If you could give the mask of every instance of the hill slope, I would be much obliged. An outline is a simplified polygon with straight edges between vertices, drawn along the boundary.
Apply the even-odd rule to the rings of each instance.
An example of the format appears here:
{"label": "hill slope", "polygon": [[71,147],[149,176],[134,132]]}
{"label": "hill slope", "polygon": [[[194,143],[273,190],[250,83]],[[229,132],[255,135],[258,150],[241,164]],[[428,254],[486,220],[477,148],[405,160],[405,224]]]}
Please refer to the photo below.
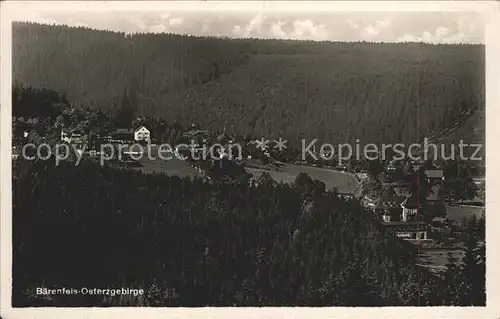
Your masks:
{"label": "hill slope", "polygon": [[[385,44],[280,41],[251,39],[239,40],[200,38],[167,34],[142,34],[128,35],[114,32],[56,26],[18,23],[13,26],[13,67],[15,79],[23,84],[47,88],[66,93],[69,100],[103,109],[116,109],[126,91],[137,97],[136,113],[147,115],[160,115],[169,122],[176,120],[185,125],[195,122],[216,130],[226,127],[230,133],[272,137],[281,136],[298,145],[301,138],[318,139],[334,143],[354,142],[357,137],[364,143],[398,142],[411,143],[452,124],[465,110],[484,110],[484,46],[467,45]],[[484,125],[479,121],[473,127]]]}
{"label": "hill slope", "polygon": [[304,137],[310,140],[314,138],[333,143],[354,142],[355,138],[360,138],[362,143],[412,142],[420,139],[434,131],[450,125],[465,110],[481,108],[481,96],[477,94],[479,83],[478,62],[441,60],[420,62],[383,54],[372,59],[369,51],[354,50],[357,59],[346,53],[332,55],[254,55],[250,61],[233,72],[216,80],[190,89],[184,94],[158,100],[162,114],[169,118],[179,118],[184,122],[194,121],[219,129],[224,126],[238,133],[252,132],[254,136],[284,137],[294,142]]}

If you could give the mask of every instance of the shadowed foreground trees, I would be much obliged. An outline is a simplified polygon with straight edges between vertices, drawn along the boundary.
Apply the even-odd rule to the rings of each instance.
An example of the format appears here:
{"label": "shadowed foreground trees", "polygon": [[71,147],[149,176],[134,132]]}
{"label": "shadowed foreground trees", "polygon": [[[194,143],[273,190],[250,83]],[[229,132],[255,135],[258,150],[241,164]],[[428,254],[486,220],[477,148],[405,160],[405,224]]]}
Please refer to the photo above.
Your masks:
{"label": "shadowed foreground trees", "polygon": [[[301,190],[285,185],[265,185],[261,187],[227,184],[207,184],[201,180],[193,180],[112,169],[84,161],[77,167],[64,163],[58,167],[47,161],[30,162],[15,161],[13,177],[13,217],[14,237],[13,304],[17,306],[117,306],[121,305],[182,306],[282,306],[308,305],[312,306],[399,305],[439,305],[444,296],[439,280],[414,265],[417,252],[413,245],[393,238],[385,238],[370,215],[363,210],[357,201],[345,201],[327,193],[316,196],[307,214],[303,214]],[[45,299],[33,294],[35,287],[102,287],[143,288],[148,294],[135,298],[72,295]]]}

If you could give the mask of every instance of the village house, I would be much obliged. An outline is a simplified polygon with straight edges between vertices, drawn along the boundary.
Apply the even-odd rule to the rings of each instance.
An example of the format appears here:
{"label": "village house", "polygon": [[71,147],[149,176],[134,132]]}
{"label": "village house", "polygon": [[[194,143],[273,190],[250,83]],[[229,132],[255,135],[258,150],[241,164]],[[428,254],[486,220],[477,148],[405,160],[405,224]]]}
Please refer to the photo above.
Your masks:
{"label": "village house", "polygon": [[72,130],[71,133],[71,143],[74,144],[78,144],[82,146],[87,144],[88,140],[88,136],[83,129],[75,128],[77,129]]}
{"label": "village house", "polygon": [[62,128],[60,133],[60,137],[61,141],[66,141],[64,142],[70,143],[70,133],[69,129]]}
{"label": "village house", "polygon": [[382,222],[381,224],[388,235],[394,235],[400,238],[407,240],[428,240],[427,233],[428,235],[428,227],[426,223],[422,222],[413,221],[409,222],[402,222],[397,221],[393,222]]}
{"label": "village house", "polygon": [[419,205],[418,201],[416,196],[408,196],[401,204],[402,211],[401,216],[401,220],[404,222],[415,220],[418,213]]}
{"label": "village house", "polygon": [[175,151],[176,156],[189,160],[193,158],[193,156],[203,156],[203,152],[204,150],[200,147],[204,145],[209,137],[208,130],[200,130],[194,128],[182,135],[180,139],[177,141],[177,145]]}
{"label": "village house", "polygon": [[406,185],[409,185],[407,184],[400,183],[395,185],[397,185],[398,186],[393,186],[392,188],[396,195],[401,196],[402,196],[406,197],[410,195],[410,191]]}
{"label": "village house", "polygon": [[362,182],[360,181],[368,180],[369,178],[369,177],[368,173],[362,172],[358,172],[354,174],[356,175],[355,176],[357,180],[357,181]]}
{"label": "village house", "polygon": [[181,142],[186,144],[193,145],[196,147],[201,145],[202,143],[208,139],[209,135],[209,134],[208,130],[205,130],[195,129],[194,128],[184,134],[181,138]]}
{"label": "village house", "polygon": [[405,200],[405,196],[391,196],[382,195],[378,199],[372,200],[368,200],[366,205],[378,218],[382,218],[382,220],[387,222],[400,220],[401,212],[401,203]]}
{"label": "village house", "polygon": [[64,128],[62,128],[60,134],[60,139],[68,143],[77,144],[82,144],[80,145],[86,144],[88,140],[88,136],[86,134],[83,129],[77,128],[71,130]]}
{"label": "village house", "polygon": [[452,227],[451,226],[451,222],[447,218],[441,217],[436,217],[432,219],[430,226],[430,230],[433,232],[440,233],[441,235],[448,236],[450,235]]}
{"label": "village house", "polygon": [[391,159],[393,160],[390,160],[387,166],[387,171],[392,172],[401,167],[401,161],[396,159]]}
{"label": "village house", "polygon": [[476,186],[480,187],[484,187],[485,181],[485,177],[477,177],[473,178],[473,181]]}
{"label": "village house", "polygon": [[150,135],[150,131],[144,126],[139,126],[134,132],[134,140],[138,142],[142,142],[143,141],[147,143],[150,143],[151,136]]}
{"label": "village house", "polygon": [[444,177],[443,170],[435,169],[427,169],[429,170],[425,170],[425,173],[427,180],[430,184],[434,184],[441,183],[444,179]]}
{"label": "village house", "polygon": [[353,193],[343,192],[337,192],[337,196],[340,198],[347,200],[350,200],[355,198],[355,195]]}
{"label": "village house", "polygon": [[451,221],[450,226],[451,237],[453,237],[457,238],[461,236],[465,233],[467,233],[468,229],[466,224],[462,222],[456,220],[452,220],[454,221]]}
{"label": "village house", "polygon": [[382,195],[375,199],[365,197],[363,201],[364,206],[369,209],[380,219],[380,223],[387,235],[394,235],[405,240],[412,241],[419,243],[433,241],[428,237],[429,231],[429,227],[423,220],[417,220],[418,213],[420,206],[415,196]]}
{"label": "village house", "polygon": [[12,154],[11,156],[13,160],[17,159],[19,157],[19,153],[20,153],[19,147],[15,146],[13,146],[12,149]]}
{"label": "village house", "polygon": [[431,187],[431,191],[426,197],[427,205],[432,206],[443,202],[444,198],[444,194],[443,194],[441,185],[434,185]]}
{"label": "village house", "polygon": [[120,143],[124,144],[133,142],[135,140],[134,137],[134,131],[131,129],[116,129],[115,131],[111,133],[111,138],[110,142],[115,143]]}
{"label": "village house", "polygon": [[225,131],[216,138],[217,142],[223,145],[227,144],[228,143],[232,143],[233,141],[233,140]]}

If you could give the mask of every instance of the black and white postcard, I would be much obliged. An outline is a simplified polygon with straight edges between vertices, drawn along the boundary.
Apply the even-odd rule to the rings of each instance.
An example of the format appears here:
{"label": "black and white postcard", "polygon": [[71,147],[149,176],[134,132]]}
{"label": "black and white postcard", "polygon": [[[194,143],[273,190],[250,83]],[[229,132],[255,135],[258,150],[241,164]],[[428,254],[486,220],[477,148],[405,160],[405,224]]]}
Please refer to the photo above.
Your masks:
{"label": "black and white postcard", "polygon": [[1,152],[1,318],[109,317],[230,318],[340,317],[345,318],[499,318],[500,295],[498,285],[498,190],[498,124],[500,95],[498,2],[357,2],[258,2],[206,1],[168,2],[72,1],[36,2],[9,1],[2,3]]}

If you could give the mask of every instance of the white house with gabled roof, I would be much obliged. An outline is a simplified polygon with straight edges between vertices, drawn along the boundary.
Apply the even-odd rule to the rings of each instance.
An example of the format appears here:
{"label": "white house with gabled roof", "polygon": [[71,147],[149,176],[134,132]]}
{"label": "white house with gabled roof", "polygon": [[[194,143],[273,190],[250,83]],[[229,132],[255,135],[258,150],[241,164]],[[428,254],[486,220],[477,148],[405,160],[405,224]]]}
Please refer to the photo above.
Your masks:
{"label": "white house with gabled roof", "polygon": [[134,137],[135,141],[144,141],[149,142],[150,140],[150,131],[144,126],[139,126],[134,132]]}

